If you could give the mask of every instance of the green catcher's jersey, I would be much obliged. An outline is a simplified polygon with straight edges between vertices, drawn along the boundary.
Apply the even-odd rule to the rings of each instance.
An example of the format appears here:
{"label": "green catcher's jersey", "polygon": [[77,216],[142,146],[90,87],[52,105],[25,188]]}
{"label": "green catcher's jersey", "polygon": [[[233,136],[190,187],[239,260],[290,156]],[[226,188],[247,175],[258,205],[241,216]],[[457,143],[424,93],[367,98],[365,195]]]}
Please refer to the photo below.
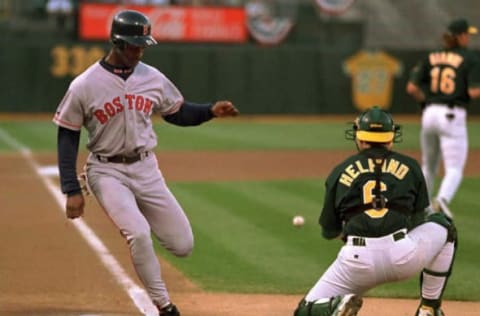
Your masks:
{"label": "green catcher's jersey", "polygon": [[[425,180],[420,167],[415,159],[382,147],[374,147],[362,151],[348,158],[343,162],[336,166],[325,182],[326,188],[323,208],[319,221],[322,228],[322,233],[324,237],[329,239],[338,237],[342,232],[344,236],[351,235],[369,237],[378,237],[390,234],[402,228],[409,228],[413,222],[417,222],[424,217],[425,209],[429,204],[429,200]],[[380,178],[380,185],[381,191],[387,201],[387,208],[379,209],[365,209],[365,205],[373,201],[376,183],[373,157],[385,157]]]}
{"label": "green catcher's jersey", "polygon": [[465,48],[455,48],[448,50],[439,50],[430,52],[420,63],[416,65],[410,75],[410,80],[419,86],[422,87],[426,95],[426,103],[436,103],[463,106],[467,106],[470,100],[468,92],[468,87],[480,87],[480,63],[475,53]]}

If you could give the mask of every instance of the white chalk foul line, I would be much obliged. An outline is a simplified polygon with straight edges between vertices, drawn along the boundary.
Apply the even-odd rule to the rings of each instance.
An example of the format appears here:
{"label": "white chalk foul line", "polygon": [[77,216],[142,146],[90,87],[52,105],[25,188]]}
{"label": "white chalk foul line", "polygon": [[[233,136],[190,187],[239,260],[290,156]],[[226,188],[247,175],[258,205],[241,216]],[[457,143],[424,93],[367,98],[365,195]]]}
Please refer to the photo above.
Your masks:
{"label": "white chalk foul line", "polygon": [[[148,316],[154,316],[158,315],[158,311],[151,301],[144,289],[134,283],[108,249],[89,226],[85,222],[82,218],[71,221],[71,222],[85,240],[95,252],[102,262],[128,294],[140,312]],[[0,127],[0,139],[12,148],[20,152],[21,154],[45,185],[56,201],[63,213],[65,213],[64,207],[66,202],[66,198],[55,184],[52,179],[44,174],[41,167],[37,163],[33,157],[30,149],[22,144],[12,137],[4,130]]]}

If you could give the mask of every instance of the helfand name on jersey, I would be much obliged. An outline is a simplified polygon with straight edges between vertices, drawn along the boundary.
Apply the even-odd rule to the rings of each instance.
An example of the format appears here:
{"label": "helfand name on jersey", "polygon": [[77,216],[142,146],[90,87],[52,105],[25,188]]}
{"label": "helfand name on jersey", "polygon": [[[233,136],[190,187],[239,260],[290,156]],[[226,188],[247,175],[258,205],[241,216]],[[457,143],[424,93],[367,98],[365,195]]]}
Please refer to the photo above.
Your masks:
{"label": "helfand name on jersey", "polygon": [[[360,175],[366,173],[374,173],[375,164],[373,159],[369,158],[366,165],[364,160],[357,160],[353,163],[348,165],[344,170],[340,177],[339,182],[343,184],[348,187],[350,187],[354,180]],[[395,159],[391,158],[389,159],[385,159],[382,166],[382,173],[387,173],[391,174],[396,178],[400,180],[404,179],[404,178],[409,171],[409,167]]]}
{"label": "helfand name on jersey", "polygon": [[432,66],[439,65],[448,65],[453,67],[454,68],[458,68],[459,66],[463,61],[463,56],[453,52],[433,52],[429,54],[429,61]]}

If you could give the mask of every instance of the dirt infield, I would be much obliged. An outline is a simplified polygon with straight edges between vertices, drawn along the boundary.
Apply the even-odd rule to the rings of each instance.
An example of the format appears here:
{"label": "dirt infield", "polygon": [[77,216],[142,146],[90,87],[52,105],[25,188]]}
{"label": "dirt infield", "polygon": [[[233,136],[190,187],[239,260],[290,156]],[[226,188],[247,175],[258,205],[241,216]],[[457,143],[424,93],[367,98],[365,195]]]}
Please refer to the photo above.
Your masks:
{"label": "dirt infield", "polygon": [[[27,160],[19,154],[0,155],[0,173],[2,177],[0,223],[0,243],[1,247],[0,268],[0,315],[141,315],[126,293],[67,219]],[[329,153],[316,151],[294,152],[248,152],[242,153],[206,152],[166,152],[159,155],[160,165],[168,181],[185,181],[310,178],[325,176],[335,163],[352,152],[339,152]],[[204,292],[161,259],[165,278],[173,299],[181,308],[182,316],[244,316],[249,315],[274,316],[291,315],[300,297],[296,295],[260,295]],[[132,267],[125,242],[95,202],[88,199],[84,220],[99,237],[133,280],[138,283]],[[367,298],[359,316],[384,316],[413,315],[417,302],[412,300],[396,300]],[[448,316],[479,315],[480,302],[446,302],[444,308]],[[467,169],[469,175],[480,175],[480,168],[473,162],[480,161],[480,152],[471,152]],[[53,165],[57,159],[51,154],[43,154],[33,157],[39,165]],[[203,168],[192,167],[192,160]]]}

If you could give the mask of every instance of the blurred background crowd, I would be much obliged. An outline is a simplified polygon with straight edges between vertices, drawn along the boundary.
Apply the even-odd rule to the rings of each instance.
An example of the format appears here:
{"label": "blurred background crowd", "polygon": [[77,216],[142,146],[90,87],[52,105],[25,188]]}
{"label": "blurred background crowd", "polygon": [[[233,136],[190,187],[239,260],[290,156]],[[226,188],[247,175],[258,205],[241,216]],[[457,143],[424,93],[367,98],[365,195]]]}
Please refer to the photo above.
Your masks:
{"label": "blurred background crowd", "polygon": [[[322,12],[314,3],[338,3],[347,1],[315,0],[0,0],[0,28],[7,25],[9,29],[33,31],[59,27],[71,29],[75,22],[77,8],[81,2],[90,3],[98,3],[167,6],[173,5],[186,6],[209,6],[240,7],[252,2],[262,2],[271,6],[285,4],[298,6],[300,10],[306,7],[312,8],[317,7],[317,19],[321,21],[349,22],[361,22],[365,27],[364,43],[366,47],[375,48],[429,49],[440,44],[439,38],[446,24],[455,17],[465,17],[475,25],[480,25],[480,1],[476,0],[426,0],[422,1],[414,0],[358,0],[344,12],[334,15]],[[472,41],[472,48],[480,48],[480,41]]]}

